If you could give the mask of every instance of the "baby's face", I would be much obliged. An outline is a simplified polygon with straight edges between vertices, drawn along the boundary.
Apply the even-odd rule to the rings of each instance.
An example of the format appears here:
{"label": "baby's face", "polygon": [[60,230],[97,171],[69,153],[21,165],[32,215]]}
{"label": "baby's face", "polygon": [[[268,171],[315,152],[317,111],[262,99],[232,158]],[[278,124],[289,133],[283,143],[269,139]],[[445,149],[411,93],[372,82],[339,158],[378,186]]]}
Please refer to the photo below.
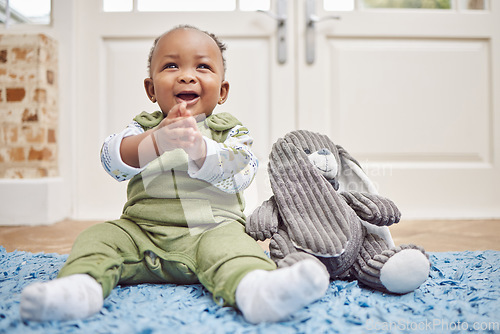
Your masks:
{"label": "baby's face", "polygon": [[194,116],[202,114],[209,116],[217,104],[226,101],[229,85],[224,79],[224,67],[221,53],[216,43],[211,37],[200,31],[193,29],[177,29],[163,36],[158,42],[151,61],[151,75],[149,87],[146,82],[146,89],[150,97],[154,97],[165,115],[176,105],[185,101],[188,109]]}

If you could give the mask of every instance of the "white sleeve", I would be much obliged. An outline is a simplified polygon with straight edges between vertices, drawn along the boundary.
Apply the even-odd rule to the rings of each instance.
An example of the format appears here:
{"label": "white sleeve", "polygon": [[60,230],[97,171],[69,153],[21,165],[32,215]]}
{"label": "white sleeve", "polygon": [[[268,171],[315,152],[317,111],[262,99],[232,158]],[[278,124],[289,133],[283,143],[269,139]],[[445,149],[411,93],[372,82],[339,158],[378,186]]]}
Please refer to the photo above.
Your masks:
{"label": "white sleeve", "polygon": [[101,161],[102,165],[108,174],[118,181],[123,181],[131,179],[132,177],[141,172],[144,168],[135,168],[126,164],[121,157],[120,148],[123,138],[134,135],[140,134],[144,132],[143,128],[135,121],[122,131],[122,132],[108,136],[105,140],[101,150]]}
{"label": "white sleeve", "polygon": [[207,154],[203,167],[199,168],[191,159],[188,164],[188,172],[191,177],[203,180],[210,183],[221,190],[227,193],[237,193],[247,188],[253,180],[258,168],[258,160],[251,150],[253,140],[246,127],[240,126],[236,126],[230,131],[226,140],[222,144],[204,137],[207,148]]}

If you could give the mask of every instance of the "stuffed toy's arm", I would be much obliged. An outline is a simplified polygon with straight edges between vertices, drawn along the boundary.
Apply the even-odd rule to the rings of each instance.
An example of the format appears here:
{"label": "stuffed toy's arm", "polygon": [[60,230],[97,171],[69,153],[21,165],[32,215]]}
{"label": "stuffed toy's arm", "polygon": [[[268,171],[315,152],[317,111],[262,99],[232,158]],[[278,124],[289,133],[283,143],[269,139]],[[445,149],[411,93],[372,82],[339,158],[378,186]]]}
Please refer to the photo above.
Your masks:
{"label": "stuffed toy's arm", "polygon": [[400,221],[401,214],[396,205],[390,200],[379,195],[368,193],[363,193],[352,191],[347,192],[341,192],[340,195],[345,199],[347,203],[356,213],[363,220],[371,224],[379,226],[389,226]]}
{"label": "stuffed toy's arm", "polygon": [[255,209],[255,211],[247,218],[246,225],[246,231],[250,236],[256,240],[263,241],[270,238],[278,231],[279,219],[279,212],[273,195],[270,199],[262,203],[262,205]]}

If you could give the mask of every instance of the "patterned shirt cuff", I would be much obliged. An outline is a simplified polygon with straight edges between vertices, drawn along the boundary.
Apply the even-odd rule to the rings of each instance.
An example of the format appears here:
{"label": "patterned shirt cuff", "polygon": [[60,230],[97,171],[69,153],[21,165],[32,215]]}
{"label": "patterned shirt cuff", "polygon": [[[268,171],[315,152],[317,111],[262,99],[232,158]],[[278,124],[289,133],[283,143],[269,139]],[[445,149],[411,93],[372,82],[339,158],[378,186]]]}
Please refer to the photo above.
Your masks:
{"label": "patterned shirt cuff", "polygon": [[101,152],[101,163],[108,174],[118,181],[123,181],[131,179],[135,175],[140,173],[145,168],[136,168],[128,165],[121,159],[120,148],[123,138],[138,134],[136,129],[128,127],[120,133],[111,135],[104,142]]}

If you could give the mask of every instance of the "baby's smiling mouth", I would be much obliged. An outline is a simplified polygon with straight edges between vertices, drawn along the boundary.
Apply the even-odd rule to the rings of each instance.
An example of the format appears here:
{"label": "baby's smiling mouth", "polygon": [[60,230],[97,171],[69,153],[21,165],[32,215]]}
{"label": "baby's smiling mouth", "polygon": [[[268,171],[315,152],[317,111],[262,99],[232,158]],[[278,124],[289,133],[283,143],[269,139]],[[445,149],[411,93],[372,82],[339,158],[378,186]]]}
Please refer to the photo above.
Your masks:
{"label": "baby's smiling mouth", "polygon": [[199,95],[193,92],[182,92],[174,96],[177,96],[175,97],[183,101],[190,102],[198,98],[199,96]]}

